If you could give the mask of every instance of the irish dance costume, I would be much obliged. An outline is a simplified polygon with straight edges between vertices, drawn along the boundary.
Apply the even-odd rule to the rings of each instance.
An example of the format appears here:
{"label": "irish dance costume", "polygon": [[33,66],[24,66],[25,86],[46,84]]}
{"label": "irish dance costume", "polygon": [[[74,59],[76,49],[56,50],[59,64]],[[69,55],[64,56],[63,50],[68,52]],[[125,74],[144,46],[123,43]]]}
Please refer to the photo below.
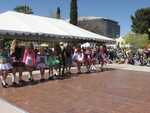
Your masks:
{"label": "irish dance costume", "polygon": [[35,52],[33,50],[29,51],[30,50],[26,49],[25,50],[23,58],[23,63],[24,61],[25,65],[33,67],[34,65],[35,67],[36,61],[35,56]]}
{"label": "irish dance costume", "polygon": [[60,63],[60,61],[55,57],[57,56],[51,56],[51,54],[48,58],[47,66],[48,65],[50,67],[54,67],[59,65]]}
{"label": "irish dance costume", "polygon": [[46,65],[47,60],[46,62],[47,59],[45,55],[41,55],[39,53],[36,57],[36,65],[37,69],[44,68],[48,67]]}
{"label": "irish dance costume", "polygon": [[9,59],[7,52],[6,52],[2,50],[0,52],[0,78],[2,82],[2,86],[5,88],[7,88],[7,86],[8,86],[6,82],[7,74],[8,71],[13,68],[11,64],[10,64],[8,59]]}
{"label": "irish dance costume", "polygon": [[9,70],[13,68],[11,64],[10,65],[8,58],[9,60],[8,54],[5,52],[0,52],[0,71],[2,71]]}

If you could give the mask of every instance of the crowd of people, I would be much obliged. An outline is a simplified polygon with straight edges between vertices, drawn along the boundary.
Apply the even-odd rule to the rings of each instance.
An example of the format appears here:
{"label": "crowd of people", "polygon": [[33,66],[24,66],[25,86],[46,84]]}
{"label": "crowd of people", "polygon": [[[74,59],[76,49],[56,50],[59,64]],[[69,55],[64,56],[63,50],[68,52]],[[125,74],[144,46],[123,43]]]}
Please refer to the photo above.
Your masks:
{"label": "crowd of people", "polygon": [[[95,63],[99,63],[100,65],[100,70],[103,70],[103,66],[109,61],[108,58],[108,52],[106,46],[100,46],[96,48],[89,47],[83,48],[82,49],[79,45],[78,47],[74,47],[69,44],[65,47],[63,43],[61,44],[55,44],[54,48],[49,48],[39,47],[37,50],[32,43],[30,43],[23,48],[18,45],[18,41],[17,40],[13,40],[9,49],[5,49],[3,40],[0,40],[0,76],[1,82],[3,87],[6,88],[8,87],[6,80],[8,77],[8,73],[12,72],[11,73],[12,77],[12,86],[20,85],[21,87],[25,82],[25,81],[22,76],[23,71],[28,71],[29,73],[28,80],[32,82],[34,81],[34,76],[33,78],[32,72],[35,70],[40,70],[40,76],[41,74],[40,82],[46,81],[45,80],[45,70],[48,69],[49,71],[49,77],[48,79],[52,80],[58,77],[64,76],[66,72],[71,74],[71,68],[73,65],[77,67],[77,72],[78,74],[82,73],[82,69],[81,71],[82,66],[86,66],[87,73],[89,73],[92,71],[96,71]],[[17,81],[16,77],[16,73],[19,72],[19,78]]]}
{"label": "crowd of people", "polygon": [[[5,49],[3,40],[0,40],[0,79],[3,87],[6,88],[8,87],[6,80],[8,78],[8,74],[11,73],[12,82],[12,86],[22,86],[25,82],[25,80],[23,80],[22,73],[26,71],[30,72],[29,73],[28,80],[32,82],[34,82],[34,78],[32,74],[33,70],[40,70],[40,76],[41,74],[40,82],[46,81],[45,80],[45,70],[49,70],[49,74],[48,72],[49,78],[47,79],[51,80],[63,77],[66,73],[71,75],[71,69],[72,65],[77,67],[77,72],[78,74],[82,73],[82,69],[83,65],[86,69],[87,73],[98,70],[103,71],[103,66],[107,64],[108,63],[117,63],[122,64],[124,63],[133,65],[150,66],[150,51],[147,49],[140,49],[118,48],[108,48],[104,45],[93,47],[87,46],[89,47],[84,47],[78,46],[76,47],[69,44],[68,43],[66,47],[63,43],[54,44],[56,45],[52,48],[39,47],[37,50],[32,43],[28,43],[25,47],[20,47],[17,40],[13,40],[11,44],[9,49]],[[18,71],[19,75],[18,79],[16,79],[16,74]],[[96,64],[100,64],[98,68],[96,68]]]}
{"label": "crowd of people", "polygon": [[110,63],[115,62],[115,63],[124,64],[124,63],[127,64],[135,65],[144,66],[150,66],[150,51],[146,48],[142,49],[128,48],[119,48],[113,49],[115,48],[109,48],[108,51],[109,57],[109,61]]}

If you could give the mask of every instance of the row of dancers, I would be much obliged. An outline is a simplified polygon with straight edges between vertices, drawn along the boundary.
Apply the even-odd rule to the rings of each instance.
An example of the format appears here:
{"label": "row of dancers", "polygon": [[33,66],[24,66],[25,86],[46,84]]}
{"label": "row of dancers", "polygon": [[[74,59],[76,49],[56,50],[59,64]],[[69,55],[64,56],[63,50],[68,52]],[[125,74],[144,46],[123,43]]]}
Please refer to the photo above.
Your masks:
{"label": "row of dancers", "polygon": [[[12,78],[12,86],[22,85],[26,82],[23,80],[22,73],[25,71],[29,71],[29,76],[28,78],[32,83],[34,80],[32,73],[35,70],[40,70],[40,74],[41,76],[40,80],[41,82],[45,81],[45,70],[48,69],[49,71],[49,79],[51,80],[59,76],[59,77],[64,76],[66,72],[71,74],[71,67],[72,67],[74,63],[77,68],[78,74],[82,73],[81,72],[81,68],[83,65],[87,67],[86,68],[88,73],[93,70],[97,70],[96,69],[95,65],[97,60],[101,65],[100,69],[103,69],[103,65],[107,63],[108,59],[107,51],[106,46],[101,46],[98,48],[94,48],[88,47],[84,48],[76,47],[72,47],[69,43],[66,47],[62,44],[56,44],[54,48],[52,49],[40,47],[39,49],[34,49],[34,44],[30,43],[24,48],[20,47],[17,40],[13,40],[10,48],[9,51],[4,48],[4,44],[3,40],[0,40],[0,76],[1,82],[3,87],[6,88],[8,87],[6,80],[8,77],[8,73],[11,72]],[[17,72],[19,72],[19,79],[17,82],[16,75]]]}

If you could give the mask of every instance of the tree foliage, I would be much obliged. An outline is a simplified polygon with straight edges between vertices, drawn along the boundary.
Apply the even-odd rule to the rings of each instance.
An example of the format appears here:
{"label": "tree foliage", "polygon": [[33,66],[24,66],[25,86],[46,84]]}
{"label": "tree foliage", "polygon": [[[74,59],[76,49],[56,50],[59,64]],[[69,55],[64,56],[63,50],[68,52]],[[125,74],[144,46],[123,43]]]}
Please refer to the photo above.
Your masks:
{"label": "tree foliage", "polygon": [[32,8],[28,6],[24,5],[20,6],[16,6],[18,7],[14,8],[15,11],[22,13],[29,14],[33,14]]}
{"label": "tree foliage", "polygon": [[144,34],[144,33],[148,34],[149,38],[150,41],[150,29],[149,31],[150,27],[150,7],[147,8],[142,8],[137,10],[134,15],[131,16],[132,23],[131,28],[132,26],[132,31],[136,33],[139,33]]}
{"label": "tree foliage", "polygon": [[4,40],[3,44],[4,42],[4,48],[8,48],[6,49],[10,48],[10,47],[12,40],[13,39],[9,39],[7,36],[6,40],[4,37],[3,42]]}
{"label": "tree foliage", "polygon": [[57,19],[60,19],[61,17],[61,12],[60,7],[57,7],[57,14],[56,12],[57,16]]}
{"label": "tree foliage", "polygon": [[71,3],[70,8],[71,6],[70,13],[70,23],[76,25],[77,25],[78,21],[78,17],[77,4],[77,0],[71,0]]}
{"label": "tree foliage", "polygon": [[125,40],[126,44],[129,44],[133,46],[138,48],[142,48],[146,47],[149,43],[150,42],[148,38],[148,35],[146,34],[138,34],[134,33],[130,33],[123,37]]}
{"label": "tree foliage", "polygon": [[51,13],[51,17],[54,18],[61,19],[61,12],[60,7],[57,7],[57,10]]}

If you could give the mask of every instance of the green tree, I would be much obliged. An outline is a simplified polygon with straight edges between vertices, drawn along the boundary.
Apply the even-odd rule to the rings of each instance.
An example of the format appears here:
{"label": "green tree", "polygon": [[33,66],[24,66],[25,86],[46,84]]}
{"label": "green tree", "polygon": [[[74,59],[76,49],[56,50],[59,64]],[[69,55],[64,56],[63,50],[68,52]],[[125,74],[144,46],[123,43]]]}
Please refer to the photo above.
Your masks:
{"label": "green tree", "polygon": [[61,12],[60,7],[57,7],[57,13],[56,11],[57,17],[57,19],[60,19],[61,17]]}
{"label": "green tree", "polygon": [[70,15],[70,23],[76,25],[77,25],[78,21],[78,17],[77,4],[77,0],[71,0],[71,4]]}
{"label": "green tree", "polygon": [[53,12],[52,11],[51,17],[54,18],[61,19],[61,12],[60,7],[57,7],[57,10]]}
{"label": "green tree", "polygon": [[28,6],[24,5],[20,6],[16,6],[18,7],[14,8],[15,11],[27,14],[33,14],[32,8]]}
{"label": "green tree", "polygon": [[12,40],[13,39],[6,39],[8,38],[4,39],[4,47],[6,48],[10,48],[10,47]]}
{"label": "green tree", "polygon": [[134,15],[131,16],[132,23],[131,28],[132,26],[132,31],[136,33],[139,33],[144,34],[144,33],[148,34],[148,36],[150,41],[150,29],[149,31],[150,25],[150,7],[146,8],[142,8],[137,10]]}
{"label": "green tree", "polygon": [[133,46],[138,48],[142,48],[146,47],[149,43],[150,42],[148,38],[148,35],[146,34],[139,34],[133,33],[129,33],[123,37],[125,40],[126,44],[129,44]]}

